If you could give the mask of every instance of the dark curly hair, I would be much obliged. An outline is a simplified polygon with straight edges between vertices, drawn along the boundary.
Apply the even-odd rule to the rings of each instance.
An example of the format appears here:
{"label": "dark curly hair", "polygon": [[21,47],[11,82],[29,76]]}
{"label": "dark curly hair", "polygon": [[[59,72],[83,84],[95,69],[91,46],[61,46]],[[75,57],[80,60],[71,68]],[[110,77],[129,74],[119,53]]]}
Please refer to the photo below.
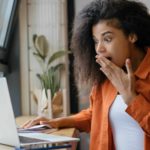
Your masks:
{"label": "dark curly hair", "polygon": [[139,2],[127,0],[95,0],[86,6],[76,17],[74,23],[73,33],[71,41],[71,48],[73,52],[74,56],[75,77],[77,81],[86,82],[91,81],[89,82],[96,83],[102,83],[104,82],[106,78],[104,74],[99,70],[99,66],[96,62],[95,59],[96,53],[94,43],[92,36],[92,26],[98,23],[99,21],[104,20],[113,20],[113,19],[117,20],[118,24],[116,27],[121,29],[125,34],[125,35],[129,35],[130,33],[134,33],[137,35],[138,39],[135,45],[145,52],[146,48],[150,46],[150,16],[148,12],[148,10],[145,5]]}

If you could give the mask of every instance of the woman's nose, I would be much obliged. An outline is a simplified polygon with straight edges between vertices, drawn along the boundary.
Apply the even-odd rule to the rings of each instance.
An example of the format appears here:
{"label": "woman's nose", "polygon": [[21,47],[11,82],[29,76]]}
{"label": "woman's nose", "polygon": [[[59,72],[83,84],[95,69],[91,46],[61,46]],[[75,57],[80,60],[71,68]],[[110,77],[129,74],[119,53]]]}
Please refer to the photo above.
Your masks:
{"label": "woman's nose", "polygon": [[96,47],[96,53],[99,54],[103,53],[105,50],[105,48],[103,44],[101,43],[103,42],[99,42]]}

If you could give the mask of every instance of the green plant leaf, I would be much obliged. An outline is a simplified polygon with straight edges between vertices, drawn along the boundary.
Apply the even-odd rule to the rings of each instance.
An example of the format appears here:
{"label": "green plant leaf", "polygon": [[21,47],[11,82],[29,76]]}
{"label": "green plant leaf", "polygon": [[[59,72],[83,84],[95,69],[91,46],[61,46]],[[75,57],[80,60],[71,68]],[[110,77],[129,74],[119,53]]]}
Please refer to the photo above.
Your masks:
{"label": "green plant leaf", "polygon": [[37,34],[34,34],[32,39],[33,41],[34,47],[35,45],[35,41],[37,37]]}
{"label": "green plant leaf", "polygon": [[43,35],[39,35],[41,36],[37,36],[37,38],[35,40],[35,46],[44,59],[47,57],[48,51],[48,44],[45,36]]}
{"label": "green plant leaf", "polygon": [[37,74],[37,76],[41,83],[43,89],[44,85],[44,80],[42,76],[43,75]]}
{"label": "green plant leaf", "polygon": [[43,60],[43,58],[39,53],[33,52],[33,56],[34,55],[42,60]]}
{"label": "green plant leaf", "polygon": [[51,66],[53,67],[49,68],[47,76],[49,77],[49,84],[50,82],[49,87],[51,89],[51,93],[52,97],[53,97],[56,91],[60,88],[60,84],[59,80],[60,80],[58,76],[58,72],[57,71],[59,70],[55,70],[55,67]]}
{"label": "green plant leaf", "polygon": [[58,64],[55,66],[54,65],[54,69],[55,71],[60,69],[64,67],[66,65],[62,63],[60,63]]}
{"label": "green plant leaf", "polygon": [[49,65],[55,60],[69,53],[68,51],[59,51],[55,52],[49,59],[48,64]]}
{"label": "green plant leaf", "polygon": [[33,44],[35,49],[37,53],[33,53],[37,55],[35,56],[39,56],[44,62],[45,58],[41,53],[37,45],[36,44],[38,37],[36,34],[34,34],[32,40],[33,40]]}
{"label": "green plant leaf", "polygon": [[50,64],[57,59],[61,57],[70,53],[72,52],[68,51],[61,50],[54,53],[49,57],[48,54],[48,44],[45,36],[43,35],[37,36],[39,35],[35,35],[37,34],[33,35],[33,41],[34,47],[36,51],[37,52],[33,52],[33,54],[37,59],[40,63],[41,66],[43,70],[43,73],[38,73],[37,76],[41,83],[42,88],[45,89],[46,93],[46,97],[47,95],[47,90],[50,89],[51,91],[51,97],[52,99],[54,95],[60,88],[60,69],[61,69],[66,65],[62,63],[58,63],[58,64],[53,66],[51,65]]}

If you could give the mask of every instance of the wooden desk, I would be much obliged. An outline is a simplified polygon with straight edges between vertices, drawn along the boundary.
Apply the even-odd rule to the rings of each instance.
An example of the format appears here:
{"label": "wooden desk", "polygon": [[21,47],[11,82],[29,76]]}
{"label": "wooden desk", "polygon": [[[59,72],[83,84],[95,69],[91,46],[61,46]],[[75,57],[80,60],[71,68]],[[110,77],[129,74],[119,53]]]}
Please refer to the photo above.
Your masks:
{"label": "wooden desk", "polygon": [[[50,134],[59,135],[73,137],[77,137],[79,136],[79,132],[74,128],[68,128],[64,129],[61,129]],[[22,125],[22,124],[31,119],[33,119],[37,116],[21,116],[16,118],[16,122],[18,126]],[[14,148],[12,147],[1,145],[0,146],[0,150],[14,150]],[[76,150],[77,144],[77,142],[71,142],[72,147],[71,150]],[[62,149],[65,150],[67,149]]]}

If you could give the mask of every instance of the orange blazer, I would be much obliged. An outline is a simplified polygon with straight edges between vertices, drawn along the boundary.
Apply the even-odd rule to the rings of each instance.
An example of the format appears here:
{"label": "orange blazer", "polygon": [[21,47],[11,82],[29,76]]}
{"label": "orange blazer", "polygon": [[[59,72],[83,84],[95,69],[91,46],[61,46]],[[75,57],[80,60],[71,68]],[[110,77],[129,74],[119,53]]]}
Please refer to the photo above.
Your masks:
{"label": "orange blazer", "polygon": [[[115,88],[110,82],[111,81],[107,81],[102,85],[93,87],[90,96],[90,105],[88,109],[82,111],[75,115],[71,116],[73,123],[77,129],[81,131],[90,132],[90,150],[115,150],[113,140],[111,128],[108,115],[110,107],[114,100],[117,94],[117,90]],[[145,145],[144,150],[150,150],[150,49],[148,49],[145,57],[138,68],[135,73],[136,79],[136,90],[138,94],[129,106],[127,107],[126,112],[131,116],[139,123],[145,134]]]}

